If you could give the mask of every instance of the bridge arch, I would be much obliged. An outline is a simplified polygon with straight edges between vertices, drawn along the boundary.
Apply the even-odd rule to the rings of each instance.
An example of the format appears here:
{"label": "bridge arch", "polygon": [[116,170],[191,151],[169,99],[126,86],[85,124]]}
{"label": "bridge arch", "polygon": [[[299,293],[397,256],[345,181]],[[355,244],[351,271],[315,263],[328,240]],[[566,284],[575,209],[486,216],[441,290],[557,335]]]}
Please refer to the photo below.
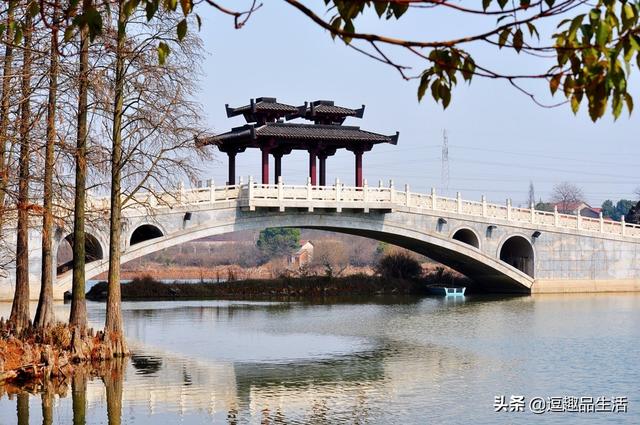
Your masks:
{"label": "bridge arch", "polygon": [[535,269],[535,253],[534,248],[530,241],[525,237],[521,235],[512,235],[505,238],[503,242],[500,245],[498,252],[498,257],[502,261],[519,270],[533,278]]}
{"label": "bridge arch", "polygon": [[480,249],[480,238],[477,233],[473,229],[466,227],[461,227],[452,232],[451,239],[456,240],[479,249]]}
{"label": "bridge arch", "polygon": [[[533,281],[532,277],[493,256],[474,247],[451,239],[448,233],[444,234],[429,228],[418,228],[407,223],[406,217],[398,216],[392,220],[383,214],[369,214],[324,212],[302,213],[298,211],[285,212],[265,211],[245,211],[231,208],[218,210],[208,215],[207,219],[196,225],[178,229],[164,236],[138,243],[127,248],[122,257],[123,263],[172,246],[211,236],[246,230],[259,230],[269,227],[291,227],[324,230],[361,236],[397,245],[427,256],[468,276],[484,289],[500,292],[529,292]],[[87,277],[94,276],[106,270],[109,262],[105,260],[87,265]],[[70,282],[70,276],[59,276],[57,284],[61,288],[67,288]]]}
{"label": "bridge arch", "polygon": [[159,238],[164,236],[164,233],[160,227],[156,225],[152,224],[145,223],[140,225],[135,228],[128,239],[129,245],[133,245],[137,244],[153,239]]}
{"label": "bridge arch", "polygon": [[[85,261],[87,264],[102,260],[106,258],[106,250],[99,238],[99,237],[85,230]],[[57,264],[57,274],[61,274],[66,272],[71,269],[72,263],[72,258],[66,258],[62,259],[62,263],[60,263],[60,247],[66,245],[71,251],[73,248],[73,234],[72,232],[58,242],[55,252],[55,260]]]}

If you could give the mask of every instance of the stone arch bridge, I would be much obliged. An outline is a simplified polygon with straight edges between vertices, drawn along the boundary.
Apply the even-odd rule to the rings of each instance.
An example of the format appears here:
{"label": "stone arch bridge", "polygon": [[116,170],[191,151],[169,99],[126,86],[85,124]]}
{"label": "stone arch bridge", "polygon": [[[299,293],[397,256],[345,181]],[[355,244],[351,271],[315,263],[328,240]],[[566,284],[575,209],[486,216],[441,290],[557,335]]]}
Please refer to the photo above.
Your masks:
{"label": "stone arch bridge", "polygon": [[[390,187],[346,187],[338,181],[333,186],[258,184],[250,178],[248,184],[180,190],[159,196],[138,195],[137,206],[124,209],[122,261],[126,262],[168,247],[209,236],[237,231],[273,227],[294,227],[326,230],[363,236],[398,245],[427,256],[467,275],[478,287],[495,292],[547,292],[634,291],[640,289],[640,227],[624,223],[513,207],[487,203],[485,199],[474,201],[437,196],[435,190],[428,194],[412,193],[407,185],[403,191]],[[87,226],[87,280],[107,270],[108,234],[108,199],[94,199],[89,203],[92,214]],[[39,288],[39,248],[31,254],[31,298],[37,299]],[[53,293],[59,299],[71,286],[71,270],[59,269]],[[9,300],[13,292],[13,272],[9,269],[9,275],[0,282],[0,297]],[[68,239],[70,230],[60,227],[55,234],[54,255],[64,238]],[[32,247],[40,247],[39,232],[35,227],[30,236]]]}

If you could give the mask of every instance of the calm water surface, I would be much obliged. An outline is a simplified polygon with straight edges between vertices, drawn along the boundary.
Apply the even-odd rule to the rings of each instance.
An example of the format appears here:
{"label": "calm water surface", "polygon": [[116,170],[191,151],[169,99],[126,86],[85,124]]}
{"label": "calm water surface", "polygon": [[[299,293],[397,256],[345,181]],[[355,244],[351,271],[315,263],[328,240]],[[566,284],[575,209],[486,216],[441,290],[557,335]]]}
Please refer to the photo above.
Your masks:
{"label": "calm water surface", "polygon": [[[208,301],[123,303],[126,333],[134,355],[113,373],[75,383],[75,398],[70,388],[52,399],[52,424],[82,423],[83,413],[88,424],[253,424],[300,423],[441,424],[617,423],[640,424],[640,295],[576,295],[450,300],[435,298],[385,299],[327,304]],[[543,414],[494,412],[494,399],[497,395],[534,397],[579,396],[628,396],[628,413],[547,413]],[[43,423],[42,395],[7,396],[0,388],[0,424]],[[100,329],[104,319],[104,304],[89,303],[90,323]],[[67,319],[68,306],[60,304],[56,309],[59,320]],[[0,315],[7,317],[11,304],[0,304]]]}

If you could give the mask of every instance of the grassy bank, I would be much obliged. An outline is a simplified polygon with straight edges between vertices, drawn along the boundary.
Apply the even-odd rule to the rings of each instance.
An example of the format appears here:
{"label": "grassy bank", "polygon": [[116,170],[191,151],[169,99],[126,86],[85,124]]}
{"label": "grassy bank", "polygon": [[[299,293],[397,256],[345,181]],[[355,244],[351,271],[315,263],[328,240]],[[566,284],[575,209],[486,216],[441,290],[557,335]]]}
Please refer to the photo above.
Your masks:
{"label": "grassy bank", "polygon": [[[424,293],[426,284],[424,279],[417,280],[386,278],[364,275],[355,275],[346,277],[332,278],[319,276],[299,277],[286,277],[274,279],[254,279],[239,281],[215,283],[161,283],[150,277],[141,277],[121,285],[123,300],[156,300],[179,299],[221,299],[254,300],[277,299],[301,299],[348,296],[393,294],[398,295],[417,294]],[[105,282],[99,282],[87,294],[87,298],[96,301],[106,300],[107,287]]]}

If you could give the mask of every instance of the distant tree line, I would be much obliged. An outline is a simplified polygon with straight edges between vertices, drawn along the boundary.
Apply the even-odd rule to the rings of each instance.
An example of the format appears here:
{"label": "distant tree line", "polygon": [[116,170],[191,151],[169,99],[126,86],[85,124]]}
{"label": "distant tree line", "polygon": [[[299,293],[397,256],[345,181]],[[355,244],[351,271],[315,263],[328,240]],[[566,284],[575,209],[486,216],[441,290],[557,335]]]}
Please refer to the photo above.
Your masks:
{"label": "distant tree line", "polygon": [[[541,200],[534,205],[536,209],[542,211],[553,212],[557,207],[558,213],[575,214],[577,208],[584,204],[586,205],[584,193],[581,188],[574,184],[567,182],[563,182],[553,186],[551,197],[551,202],[545,202]],[[604,218],[619,221],[624,217],[630,223],[635,223],[639,221],[636,211],[640,211],[640,202],[627,199],[620,199],[614,205],[614,201],[607,199],[602,203],[601,208]],[[530,184],[530,198],[534,188]],[[635,193],[640,197],[640,187]]]}

